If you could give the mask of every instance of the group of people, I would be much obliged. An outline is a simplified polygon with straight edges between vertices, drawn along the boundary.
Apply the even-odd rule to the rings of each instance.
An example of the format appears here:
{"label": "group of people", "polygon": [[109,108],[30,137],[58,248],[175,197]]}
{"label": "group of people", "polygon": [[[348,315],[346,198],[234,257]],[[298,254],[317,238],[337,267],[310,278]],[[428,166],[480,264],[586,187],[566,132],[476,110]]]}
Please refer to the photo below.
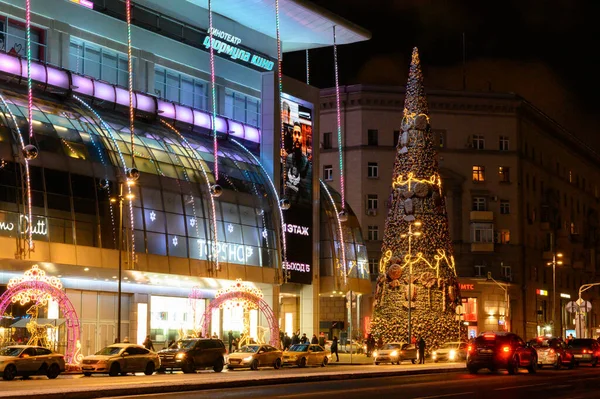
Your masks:
{"label": "group of people", "polygon": [[314,333],[310,339],[309,339],[306,333],[303,333],[301,337],[299,329],[298,331],[292,334],[291,338],[288,333],[280,332],[280,341],[282,349],[285,350],[289,349],[292,345],[309,343],[312,344],[318,344],[324,346],[325,342],[324,336],[318,337]]}

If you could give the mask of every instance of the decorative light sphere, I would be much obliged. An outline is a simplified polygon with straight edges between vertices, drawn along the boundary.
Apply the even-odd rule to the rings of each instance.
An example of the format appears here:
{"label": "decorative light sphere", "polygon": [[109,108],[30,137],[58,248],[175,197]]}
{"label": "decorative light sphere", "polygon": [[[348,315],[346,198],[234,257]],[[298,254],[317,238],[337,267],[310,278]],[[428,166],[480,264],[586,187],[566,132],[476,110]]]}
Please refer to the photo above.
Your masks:
{"label": "decorative light sphere", "polygon": [[211,195],[216,198],[217,198],[221,196],[223,192],[223,189],[220,185],[216,184],[215,184],[210,187]]}
{"label": "decorative light sphere", "polygon": [[347,214],[346,210],[341,210],[338,215],[340,222],[347,222],[348,220],[348,212]]}
{"label": "decorative light sphere", "polygon": [[257,216],[262,216],[264,214],[264,210],[260,208],[255,208],[255,212]]}
{"label": "decorative light sphere", "polygon": [[288,210],[290,208],[291,204],[288,198],[283,197],[285,198],[281,198],[279,202],[280,209],[284,210]]}
{"label": "decorative light sphere", "polygon": [[127,179],[135,181],[139,179],[140,175],[140,173],[138,169],[134,167],[127,169],[126,174]]}
{"label": "decorative light sphere", "polygon": [[101,179],[99,182],[99,187],[104,190],[106,190],[110,187],[110,183],[108,179]]}
{"label": "decorative light sphere", "polygon": [[39,152],[37,148],[33,145],[31,144],[27,144],[22,150],[23,156],[24,154],[25,159],[29,160],[33,160],[37,158]]}

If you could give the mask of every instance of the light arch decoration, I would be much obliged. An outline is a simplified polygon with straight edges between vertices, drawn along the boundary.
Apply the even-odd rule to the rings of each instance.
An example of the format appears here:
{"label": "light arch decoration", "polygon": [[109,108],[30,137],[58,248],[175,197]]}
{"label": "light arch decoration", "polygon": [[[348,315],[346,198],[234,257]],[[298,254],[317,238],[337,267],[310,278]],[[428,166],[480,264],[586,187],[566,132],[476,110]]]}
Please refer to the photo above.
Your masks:
{"label": "light arch decoration", "polygon": [[18,303],[22,305],[32,302],[46,305],[50,299],[56,300],[61,311],[66,321],[67,329],[67,344],[65,356],[65,360],[67,364],[80,364],[83,356],[80,352],[81,347],[80,340],[80,322],[74,307],[64,291],[62,289],[62,284],[58,278],[46,276],[45,271],[39,269],[38,265],[33,265],[31,269],[26,271],[23,276],[9,280],[6,291],[0,297],[0,315],[3,315],[10,304]]}
{"label": "light arch decoration", "polygon": [[218,290],[214,300],[209,303],[204,312],[200,323],[202,335],[207,336],[209,328],[210,316],[215,309],[221,309],[226,306],[245,308],[251,310],[255,309],[260,311],[266,317],[269,327],[270,335],[270,339],[269,343],[273,346],[278,347],[280,338],[279,335],[279,326],[272,309],[263,298],[262,290],[245,283],[241,279],[237,279],[235,283],[226,288]]}

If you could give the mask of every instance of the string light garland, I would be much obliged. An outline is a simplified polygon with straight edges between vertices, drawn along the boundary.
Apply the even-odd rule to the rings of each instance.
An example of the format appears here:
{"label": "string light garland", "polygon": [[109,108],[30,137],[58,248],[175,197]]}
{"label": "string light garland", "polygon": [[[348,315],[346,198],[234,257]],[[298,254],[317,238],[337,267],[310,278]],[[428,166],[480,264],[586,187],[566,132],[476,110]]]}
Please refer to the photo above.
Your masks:
{"label": "string light garland", "polygon": [[[24,156],[24,160],[26,176],[27,202],[27,209],[29,225],[27,229],[27,237],[28,247],[30,251],[34,249],[33,238],[33,229],[31,228],[32,218],[31,184],[30,172],[29,167],[28,159]],[[8,112],[14,124],[21,146],[22,152],[25,150],[25,144],[16,118],[2,95],[0,93],[0,100],[5,108]],[[30,126],[32,125],[30,122]]]}
{"label": "string light garland", "polygon": [[[46,276],[46,272],[40,269],[36,263],[29,270],[25,271],[22,277],[14,278],[10,279],[7,285],[7,289],[9,290],[26,282],[40,282],[45,283],[59,290],[62,290],[63,286],[60,280],[56,277],[52,277]],[[22,291],[11,297],[11,303],[19,303],[20,305],[24,305],[30,302],[35,302],[45,306],[53,298],[51,293],[42,290],[38,288],[29,288],[26,290]]]}
{"label": "string light garland", "polygon": [[212,0],[208,0],[209,30],[209,39],[210,43],[209,50],[210,62],[211,84],[212,108],[211,123],[213,138],[214,168],[215,183],[219,180],[218,146],[216,120],[217,109],[216,98],[216,88],[215,65],[213,33],[213,23],[212,4]]}
{"label": "string light garland", "polygon": [[306,49],[306,84],[309,85],[310,85],[310,72],[309,55],[309,51],[310,50]]}
{"label": "string light garland", "polygon": [[330,201],[333,206],[336,220],[337,224],[341,250],[342,260],[342,265],[341,269],[343,277],[344,289],[347,288],[347,281],[348,271],[346,270],[347,266],[345,246],[342,223],[340,219],[339,213],[337,207],[333,198],[326,184],[319,178],[320,183],[325,190]]}
{"label": "string light garland", "polygon": [[340,93],[339,80],[338,57],[337,47],[336,30],[335,24],[333,27],[333,39],[334,61],[335,82],[336,94],[336,106],[337,128],[339,160],[340,176],[340,190],[342,206],[342,211],[345,211],[345,185],[343,161],[343,145],[342,138],[341,115],[341,108]]}
{"label": "string light garland", "polygon": [[33,137],[33,98],[32,89],[31,66],[31,0],[26,0],[26,26],[27,66],[27,76],[28,98],[28,118],[29,140],[30,144]]}
{"label": "string light garland", "polygon": [[278,85],[279,103],[280,127],[280,145],[281,157],[282,183],[281,190],[283,196],[285,194],[287,172],[285,169],[285,159],[283,155],[285,152],[285,136],[283,114],[283,95],[282,72],[282,52],[281,47],[280,24],[280,17],[279,0],[275,0],[276,20],[276,29],[277,51],[277,63],[278,67],[277,72]]}
{"label": "string light garland", "polygon": [[224,295],[236,293],[237,294],[241,294],[220,304],[220,309],[229,309],[242,308],[248,310],[258,309],[258,302],[264,297],[262,290],[249,284],[244,282],[240,279],[236,279],[236,282],[228,287],[219,289],[215,295],[215,300]]}
{"label": "string light garland", "polygon": [[128,57],[128,88],[129,94],[129,123],[131,142],[131,148],[132,168],[135,168],[135,154],[134,131],[134,116],[135,118],[133,99],[133,69],[132,50],[131,27],[131,0],[126,0],[126,11],[127,33]]}

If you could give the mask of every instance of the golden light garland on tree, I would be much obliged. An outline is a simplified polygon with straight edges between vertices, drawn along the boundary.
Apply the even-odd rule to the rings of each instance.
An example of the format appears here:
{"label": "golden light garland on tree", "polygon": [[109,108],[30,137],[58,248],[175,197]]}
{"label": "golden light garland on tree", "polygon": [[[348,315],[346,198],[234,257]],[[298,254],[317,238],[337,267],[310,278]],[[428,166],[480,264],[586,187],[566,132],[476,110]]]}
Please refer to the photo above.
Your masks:
{"label": "golden light garland on tree", "polygon": [[216,292],[215,298],[219,298],[220,296],[232,293],[241,293],[242,295],[229,299],[220,305],[220,309],[234,309],[238,308],[250,310],[258,309],[257,300],[255,299],[262,299],[264,295],[260,289],[256,287],[244,282],[240,279],[236,279],[235,283],[228,287],[220,289]]}
{"label": "golden light garland on tree", "polygon": [[[59,279],[56,277],[52,277],[46,276],[46,272],[40,269],[37,264],[32,266],[32,268],[24,272],[22,277],[10,279],[6,287],[10,289],[25,282],[35,282],[37,281],[46,283],[60,290],[63,286]],[[11,298],[11,302],[15,303],[19,302],[22,306],[30,302],[35,302],[42,305],[46,305],[48,301],[52,299],[52,295],[37,288],[28,288],[28,289],[18,293]]]}
{"label": "golden light garland on tree", "polygon": [[414,48],[406,92],[405,105],[393,174],[390,208],[386,220],[379,270],[380,274],[376,284],[375,303],[370,332],[377,338],[381,337],[384,342],[405,342],[409,339],[408,334],[409,306],[410,312],[412,337],[425,339],[428,352],[446,342],[458,340],[460,327],[455,318],[455,308],[461,301],[442,187],[432,134],[418,51]]}

